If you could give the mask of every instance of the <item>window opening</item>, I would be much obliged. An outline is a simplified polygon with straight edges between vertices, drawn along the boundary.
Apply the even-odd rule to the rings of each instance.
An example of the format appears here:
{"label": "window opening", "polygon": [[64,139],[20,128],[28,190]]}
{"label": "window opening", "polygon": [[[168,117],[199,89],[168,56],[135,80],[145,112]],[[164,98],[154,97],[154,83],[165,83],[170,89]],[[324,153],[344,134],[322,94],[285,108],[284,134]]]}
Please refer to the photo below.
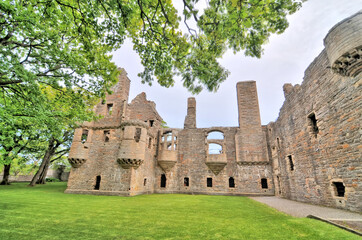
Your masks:
{"label": "window opening", "polygon": [[209,149],[209,154],[221,154],[222,152],[222,146],[219,144],[214,143],[210,143],[209,145],[208,143]]}
{"label": "window opening", "polygon": [[99,174],[96,178],[96,183],[94,187],[94,190],[99,190],[100,188],[101,177]]}
{"label": "window opening", "polygon": [[149,122],[149,126],[152,127],[153,127],[154,121],[155,120],[150,120]]}
{"label": "window opening", "polygon": [[223,140],[224,138],[224,134],[222,132],[218,131],[212,131],[208,133],[207,139],[219,139]]}
{"label": "window opening", "polygon": [[266,178],[262,178],[261,181],[261,185],[263,189],[267,189],[268,187],[267,179]]}
{"label": "window opening", "polygon": [[107,113],[108,115],[112,115],[113,104],[107,104]]}
{"label": "window opening", "polygon": [[150,149],[152,145],[152,138],[149,138],[148,148]]}
{"label": "window opening", "polygon": [[105,142],[109,142],[109,138],[110,132],[109,130],[105,130],[104,133],[104,140]]}
{"label": "window opening", "polygon": [[207,187],[212,187],[212,178],[207,178]]}
{"label": "window opening", "polygon": [[311,125],[311,131],[315,138],[316,136],[317,138],[317,135],[319,131],[317,124],[317,120],[315,114],[316,113],[312,113],[308,116],[309,122],[310,127]]}
{"label": "window opening", "polygon": [[143,185],[146,186],[147,182],[147,178],[144,178],[144,180]]}
{"label": "window opening", "polygon": [[280,148],[280,140],[281,139],[277,138],[277,146],[279,150]]}
{"label": "window opening", "polygon": [[229,180],[229,188],[235,188],[235,182],[233,177],[230,177]]}
{"label": "window opening", "polygon": [[279,192],[280,195],[281,193],[280,179],[279,176],[277,176],[277,180]]}
{"label": "window opening", "polygon": [[88,130],[87,129],[83,129],[82,131],[81,142],[84,143],[87,141],[88,134]]}
{"label": "window opening", "polygon": [[184,186],[188,187],[189,185],[189,179],[190,178],[186,177],[184,179]]}
{"label": "window opening", "polygon": [[165,188],[166,186],[166,182],[167,178],[166,180],[166,176],[167,175],[163,174],[161,176],[161,188]]}
{"label": "window opening", "polygon": [[292,157],[292,155],[288,155],[287,157],[288,157],[290,168],[291,171],[294,171],[294,163]]}
{"label": "window opening", "polygon": [[334,187],[338,197],[344,197],[345,193],[345,187],[342,182],[333,182]]}
{"label": "window opening", "polygon": [[139,142],[141,134],[141,128],[136,128],[136,130],[134,138],[136,142]]}

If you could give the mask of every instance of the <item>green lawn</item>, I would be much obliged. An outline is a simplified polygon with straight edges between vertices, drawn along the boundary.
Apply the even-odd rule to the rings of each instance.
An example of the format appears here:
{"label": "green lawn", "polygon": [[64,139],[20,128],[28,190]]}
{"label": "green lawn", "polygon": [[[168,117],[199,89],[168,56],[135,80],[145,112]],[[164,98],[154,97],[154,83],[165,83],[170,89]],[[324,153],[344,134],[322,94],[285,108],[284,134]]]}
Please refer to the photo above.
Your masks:
{"label": "green lawn", "polygon": [[64,194],[66,183],[51,183],[33,188],[26,187],[26,183],[17,183],[10,186],[0,186],[0,239],[99,239],[279,239],[339,239],[360,239],[358,236],[325,223],[311,219],[290,217],[264,205],[244,197],[221,196],[165,195],[158,194],[129,197],[101,196]]}

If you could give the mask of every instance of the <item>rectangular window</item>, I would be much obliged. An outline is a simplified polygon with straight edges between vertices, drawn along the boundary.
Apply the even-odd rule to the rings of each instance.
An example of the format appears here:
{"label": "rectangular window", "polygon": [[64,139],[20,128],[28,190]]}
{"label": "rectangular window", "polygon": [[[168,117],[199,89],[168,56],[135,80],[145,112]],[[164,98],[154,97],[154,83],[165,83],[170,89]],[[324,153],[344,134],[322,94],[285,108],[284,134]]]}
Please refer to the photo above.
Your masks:
{"label": "rectangular window", "polygon": [[154,121],[155,120],[149,120],[149,126],[152,127],[153,127]]}
{"label": "rectangular window", "polygon": [[94,190],[99,190],[100,189],[101,177],[99,174],[96,178],[96,183],[94,187]]}
{"label": "rectangular window", "polygon": [[261,185],[263,189],[267,189],[268,187],[267,179],[266,178],[262,178],[261,181]]}
{"label": "rectangular window", "polygon": [[342,182],[333,182],[334,188],[335,188],[336,196],[340,197],[344,197],[345,193],[345,187]]}
{"label": "rectangular window", "polygon": [[207,187],[212,187],[212,178],[207,178]]}
{"label": "rectangular window", "polygon": [[317,137],[317,135],[319,132],[319,130],[317,124],[317,120],[315,114],[316,113],[310,113],[312,114],[308,115],[309,123],[310,129],[311,127],[311,133],[315,136],[313,137]]}
{"label": "rectangular window", "polygon": [[166,186],[166,179],[167,181],[166,176],[167,175],[163,174],[161,176],[161,183],[160,187],[163,188],[167,187]]}
{"label": "rectangular window", "polygon": [[141,134],[141,128],[136,128],[135,134],[134,138],[136,142],[139,142]]}
{"label": "rectangular window", "polygon": [[184,179],[184,186],[187,187],[189,186],[189,179],[190,178],[186,177]]}
{"label": "rectangular window", "polygon": [[146,186],[147,182],[147,178],[144,178],[144,182],[143,185]]}
{"label": "rectangular window", "polygon": [[229,188],[235,188],[235,182],[233,177],[230,177],[229,180]]}
{"label": "rectangular window", "polygon": [[289,162],[291,172],[292,171],[294,171],[294,163],[292,157],[292,155],[288,155],[287,157]]}
{"label": "rectangular window", "polygon": [[104,142],[109,142],[110,131],[109,130],[105,130],[104,133]]}
{"label": "rectangular window", "polygon": [[87,129],[83,129],[82,131],[81,142],[84,143],[87,141],[88,134],[88,130]]}
{"label": "rectangular window", "polygon": [[107,104],[107,113],[108,115],[112,115],[113,104]]}

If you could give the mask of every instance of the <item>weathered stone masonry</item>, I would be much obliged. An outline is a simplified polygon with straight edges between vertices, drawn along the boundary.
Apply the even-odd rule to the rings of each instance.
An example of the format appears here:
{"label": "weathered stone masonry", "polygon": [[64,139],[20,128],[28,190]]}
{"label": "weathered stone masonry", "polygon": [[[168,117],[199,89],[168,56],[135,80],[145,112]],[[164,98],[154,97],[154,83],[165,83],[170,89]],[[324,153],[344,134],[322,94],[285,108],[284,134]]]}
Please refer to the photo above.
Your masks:
{"label": "weathered stone masonry", "polygon": [[269,142],[273,164],[276,195],[300,201],[348,209],[354,211],[362,211],[362,185],[361,181],[362,171],[361,119],[362,93],[361,89],[362,79],[361,75],[362,67],[362,11],[341,22],[331,29],[324,41],[325,48],[308,68],[302,84],[293,86],[289,84],[284,85],[285,101],[280,111],[279,117],[275,123],[268,124],[270,138]]}
{"label": "weathered stone masonry", "polygon": [[332,28],[325,39],[325,49],[306,70],[303,84],[295,86],[284,84],[285,101],[276,122],[272,122],[265,126],[261,125],[256,85],[255,81],[238,82],[237,87],[239,127],[226,127],[196,128],[196,98],[189,98],[187,112],[183,129],[162,128],[162,119],[156,111],[155,103],[146,99],[145,93],[140,94],[128,104],[128,98],[130,82],[125,71],[120,75],[118,84],[113,88],[113,93],[95,107],[95,112],[104,116],[100,121],[83,124],[80,128],[76,129],[69,157],[72,168],[66,193],[79,193],[129,196],[150,193],[179,193],[241,195],[277,195],[301,201],[347,209],[354,211],[361,211],[361,184],[360,179],[362,174],[361,153],[361,114],[362,96],[361,92],[362,50],[362,13],[360,12]]}

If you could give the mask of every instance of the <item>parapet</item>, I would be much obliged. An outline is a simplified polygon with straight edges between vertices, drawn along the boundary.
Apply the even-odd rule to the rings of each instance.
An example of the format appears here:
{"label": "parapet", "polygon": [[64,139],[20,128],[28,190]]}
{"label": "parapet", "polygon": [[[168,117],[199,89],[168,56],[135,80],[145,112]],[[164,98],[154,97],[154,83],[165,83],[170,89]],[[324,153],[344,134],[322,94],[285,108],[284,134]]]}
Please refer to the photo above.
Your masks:
{"label": "parapet", "polygon": [[337,24],[332,28],[324,39],[324,43],[331,67],[333,71],[343,76],[356,77],[362,70],[362,11],[359,11],[354,15],[342,21]]}

